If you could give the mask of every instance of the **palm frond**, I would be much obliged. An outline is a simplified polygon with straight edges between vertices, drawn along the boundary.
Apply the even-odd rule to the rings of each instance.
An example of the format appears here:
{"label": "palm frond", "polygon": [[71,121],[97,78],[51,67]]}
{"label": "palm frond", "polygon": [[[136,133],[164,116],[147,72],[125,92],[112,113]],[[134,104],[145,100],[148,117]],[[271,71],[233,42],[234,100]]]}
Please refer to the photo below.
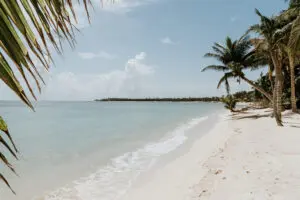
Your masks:
{"label": "palm frond", "polygon": [[215,52],[220,55],[224,54],[224,50],[222,48],[218,48],[220,47],[214,45],[212,48],[214,51]]}
{"label": "palm frond", "polygon": [[11,193],[16,194],[14,190],[12,188],[9,183],[4,176],[0,173],[0,180],[1,180],[8,186],[6,187],[10,187],[8,188],[13,192]]}
{"label": "palm frond", "polygon": [[280,43],[281,42],[285,39],[289,38],[289,36],[291,32],[293,25],[293,23],[291,22],[287,24],[286,25],[279,29],[279,28],[275,31],[273,35],[274,39],[275,42],[276,40],[276,43]]}
{"label": "palm frond", "polygon": [[220,71],[224,71],[222,72],[227,71],[230,69],[228,67],[221,65],[208,65],[210,66],[206,66],[206,67],[202,69],[202,72],[209,70]]}
{"label": "palm frond", "polygon": [[233,43],[230,37],[226,37],[226,44],[227,48],[232,48],[233,44]]}
{"label": "palm frond", "polygon": [[[46,70],[48,70],[53,61],[51,47],[59,54],[63,52],[61,44],[63,41],[67,41],[73,49],[76,43],[75,36],[76,26],[72,23],[73,19],[77,21],[76,13],[74,9],[74,1],[70,0],[0,0],[0,78],[29,108],[34,109],[30,99],[37,99],[36,92],[33,88],[36,87],[39,93],[41,90],[41,85],[45,83],[40,72],[40,65]],[[15,145],[9,132],[7,125],[4,120],[0,116],[0,146],[8,150],[11,155],[17,159],[18,150]],[[0,151],[0,161],[13,172],[16,173],[14,169],[4,154]],[[89,5],[92,5],[90,0],[78,0],[77,3],[83,3],[84,8],[88,19],[90,21]],[[15,193],[4,176],[0,172],[0,181],[2,181]],[[21,77],[21,79],[16,76],[16,71]],[[35,82],[31,83],[31,78]],[[25,84],[21,84],[23,81]]]}
{"label": "palm frond", "polygon": [[221,48],[223,52],[226,51],[226,48],[220,44],[216,42],[215,41],[214,46],[215,46],[219,48],[220,50]]}
{"label": "palm frond", "polygon": [[260,33],[261,32],[261,28],[259,24],[255,24],[255,25],[250,26],[247,30],[244,35],[250,35],[248,34],[252,32],[256,33]]}
{"label": "palm frond", "polygon": [[228,79],[231,78],[232,78],[235,76],[230,72],[226,73],[224,75],[219,81],[217,85],[218,90],[223,83],[225,84],[225,86],[226,90],[229,95],[230,91],[230,87]]}
{"label": "palm frond", "polygon": [[[23,87],[20,82],[16,77],[12,67],[16,67],[25,83],[25,86],[28,90],[32,98],[36,100],[36,95],[33,89],[33,85],[29,80],[30,76],[34,80],[34,84],[40,93],[42,85],[44,81],[38,69],[37,64],[32,60],[37,59],[42,66],[47,70],[49,69],[52,59],[49,47],[51,44],[58,53],[62,52],[60,44],[63,40],[68,41],[72,48],[75,44],[74,26],[71,20],[71,16],[76,17],[74,10],[72,0],[58,0],[54,1],[34,0],[11,0],[9,1],[0,1],[0,47],[1,51],[0,64],[0,70],[6,73],[1,78],[19,97],[25,104],[32,108],[29,96],[25,94]],[[91,0],[80,0],[84,5],[89,19],[88,5]]]}
{"label": "palm frond", "polygon": [[204,57],[209,58],[214,58],[220,62],[223,63],[224,59],[223,61],[223,56],[217,53],[206,53],[204,56]]}
{"label": "palm frond", "polygon": [[285,0],[285,2],[289,2],[289,7],[291,8],[300,7],[300,1],[298,0]]}
{"label": "palm frond", "polygon": [[293,23],[288,43],[288,47],[291,49],[295,51],[298,47],[299,49],[300,41],[300,16],[298,16],[296,20]]}

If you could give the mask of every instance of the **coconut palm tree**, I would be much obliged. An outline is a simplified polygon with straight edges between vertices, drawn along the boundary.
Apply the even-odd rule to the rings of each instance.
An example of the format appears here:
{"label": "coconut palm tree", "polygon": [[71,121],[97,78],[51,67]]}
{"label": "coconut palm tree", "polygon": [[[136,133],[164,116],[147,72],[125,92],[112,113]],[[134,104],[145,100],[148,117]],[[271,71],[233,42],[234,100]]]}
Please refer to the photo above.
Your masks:
{"label": "coconut palm tree", "polygon": [[283,77],[282,70],[283,64],[282,64],[284,57],[284,52],[282,43],[282,39],[286,33],[286,29],[291,28],[291,24],[287,24],[290,26],[285,26],[274,17],[270,18],[263,15],[256,9],[256,13],[260,18],[260,24],[252,25],[248,30],[246,34],[250,32],[254,32],[259,34],[260,36],[259,40],[263,41],[269,54],[274,66],[275,76],[275,80],[273,96],[273,101],[274,113],[276,121],[279,126],[283,126],[282,121],[281,113],[282,109],[282,93]]}
{"label": "coconut palm tree", "polygon": [[264,39],[258,38],[251,38],[250,40],[253,46],[255,53],[262,59],[264,59],[268,67],[268,73],[267,73],[270,84],[272,90],[273,92],[274,87],[273,74],[274,70],[274,66],[270,55],[268,49],[268,45]]}
{"label": "coconut palm tree", "polygon": [[296,57],[299,56],[300,44],[300,2],[299,0],[295,0],[290,2],[290,6],[289,9],[281,13],[278,19],[281,23],[283,23],[292,28],[285,29],[286,33],[284,37],[288,38],[286,40],[286,44],[285,48],[288,56],[290,71],[291,94],[291,101],[292,111],[296,113],[298,112],[296,102],[296,93],[295,84],[296,86],[295,79],[295,73]]}
{"label": "coconut palm tree", "polygon": [[210,65],[204,68],[202,71],[212,70],[225,72],[221,78],[217,86],[218,89],[224,82],[227,92],[229,93],[230,88],[228,79],[232,78],[236,78],[238,81],[243,80],[258,91],[260,92],[268,99],[272,102],[272,95],[268,93],[252,81],[247,78],[242,70],[251,69],[255,69],[261,66],[265,65],[265,60],[255,54],[255,51],[251,51],[252,47],[251,42],[247,36],[235,41],[234,41],[229,37],[226,38],[225,46],[218,43],[215,43],[212,48],[214,53],[209,53],[205,54],[205,57],[214,58],[218,60],[222,64],[218,65]]}
{"label": "coconut palm tree", "polygon": [[[52,53],[49,46],[53,46],[57,53],[62,53],[61,42],[66,40],[73,48],[75,43],[75,36],[74,32],[76,29],[72,22],[76,20],[76,14],[74,9],[72,0],[57,0],[53,1],[45,0],[0,0],[0,79],[29,107],[34,110],[31,99],[37,100],[36,94],[33,88],[35,85],[40,93],[41,86],[44,82],[40,72],[41,67],[48,70],[52,62]],[[0,143],[17,159],[17,150],[10,135],[5,121],[0,116],[0,128],[2,135],[0,132]],[[0,155],[0,161],[14,172],[13,168],[4,154],[1,148]],[[82,4],[86,11],[89,20],[88,4],[92,2],[89,0],[79,0],[76,2]],[[0,178],[9,188],[10,186],[4,175],[0,173]],[[35,80],[33,84],[29,81],[31,79]],[[16,73],[22,76],[17,78]],[[11,145],[7,142],[7,138],[10,141]],[[25,84],[21,84],[22,80]]]}

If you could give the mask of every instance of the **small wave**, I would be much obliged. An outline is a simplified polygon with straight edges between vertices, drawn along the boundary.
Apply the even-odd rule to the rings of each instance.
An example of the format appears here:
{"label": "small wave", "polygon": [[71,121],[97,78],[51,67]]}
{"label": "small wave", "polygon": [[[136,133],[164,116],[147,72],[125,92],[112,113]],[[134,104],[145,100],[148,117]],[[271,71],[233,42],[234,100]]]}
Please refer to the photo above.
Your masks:
{"label": "small wave", "polygon": [[164,138],[156,143],[151,143],[133,152],[129,152],[116,158],[112,159],[110,164],[104,167],[84,178],[73,182],[70,186],[60,188],[48,194],[45,197],[37,199],[50,200],[117,200],[124,195],[131,186],[135,179],[143,172],[148,170],[157,160],[161,156],[175,150],[187,140],[186,131],[194,127],[201,122],[207,120],[209,117],[203,117],[199,118],[193,119],[186,123],[179,126]]}

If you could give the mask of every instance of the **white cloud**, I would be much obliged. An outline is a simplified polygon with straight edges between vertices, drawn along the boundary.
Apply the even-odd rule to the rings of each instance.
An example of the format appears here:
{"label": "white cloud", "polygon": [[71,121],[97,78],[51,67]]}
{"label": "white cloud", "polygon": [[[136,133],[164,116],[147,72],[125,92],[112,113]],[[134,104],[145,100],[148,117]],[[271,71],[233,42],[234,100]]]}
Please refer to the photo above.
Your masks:
{"label": "white cloud", "polygon": [[[117,14],[125,14],[132,11],[133,10],[138,7],[150,4],[154,2],[157,2],[159,0],[91,0],[93,7],[89,6],[90,16],[91,14],[91,19],[93,22],[93,17],[97,11],[98,12],[103,11],[112,13]],[[77,23],[73,17],[71,18],[72,22],[76,27],[76,28],[81,29],[85,28],[89,26],[88,18],[83,4],[78,4],[78,2],[74,2],[73,6],[76,14],[77,19]]]}
{"label": "white cloud", "polygon": [[128,60],[124,66],[123,70],[114,70],[106,73],[92,74],[76,74],[72,72],[64,72],[56,75],[49,81],[42,97],[42,99],[53,100],[92,100],[98,98],[118,96],[124,96],[122,97],[133,96],[137,96],[144,92],[144,88],[147,84],[147,77],[148,77],[155,72],[154,67],[145,63],[146,53],[141,52],[133,58]]}
{"label": "white cloud", "polygon": [[176,42],[174,42],[171,38],[167,37],[164,38],[163,37],[160,41],[162,42],[161,43],[170,45],[174,45],[178,43]]}
{"label": "white cloud", "polygon": [[[117,13],[126,13],[132,11],[134,8],[152,3],[158,1],[156,0],[103,0],[103,10],[110,12]],[[93,3],[96,3],[100,0],[93,0]]]}
{"label": "white cloud", "polygon": [[116,57],[115,55],[102,51],[98,52],[100,53],[84,52],[79,52],[78,54],[82,59],[86,59],[101,58],[111,60],[115,59]]}

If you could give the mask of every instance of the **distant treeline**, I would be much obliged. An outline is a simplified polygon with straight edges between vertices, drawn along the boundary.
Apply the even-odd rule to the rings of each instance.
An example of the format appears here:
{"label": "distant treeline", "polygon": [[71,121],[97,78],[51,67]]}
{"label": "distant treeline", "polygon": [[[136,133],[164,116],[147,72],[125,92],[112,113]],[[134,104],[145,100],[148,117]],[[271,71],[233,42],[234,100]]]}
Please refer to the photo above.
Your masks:
{"label": "distant treeline", "polygon": [[185,98],[114,98],[96,99],[95,101],[109,102],[113,101],[126,102],[218,102],[220,101],[220,97],[205,97],[197,98],[191,97],[187,97]]}

